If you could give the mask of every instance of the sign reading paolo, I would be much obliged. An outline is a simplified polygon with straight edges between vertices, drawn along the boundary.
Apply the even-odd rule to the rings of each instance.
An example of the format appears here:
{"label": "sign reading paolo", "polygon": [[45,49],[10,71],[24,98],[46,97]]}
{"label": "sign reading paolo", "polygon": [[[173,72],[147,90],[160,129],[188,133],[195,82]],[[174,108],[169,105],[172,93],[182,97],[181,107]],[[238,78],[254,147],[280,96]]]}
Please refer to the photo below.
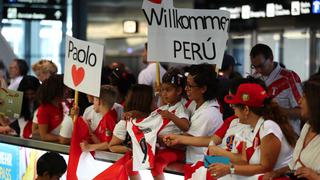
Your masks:
{"label": "sign reading paolo", "polygon": [[94,96],[99,97],[100,93],[100,89],[101,73],[103,58],[103,53],[104,47],[101,45],[80,40],[74,38],[69,36],[66,37],[65,62],[65,68],[64,83],[69,87],[75,90],[83,92]]}
{"label": "sign reading paolo", "polygon": [[182,9],[174,8],[172,0],[143,0],[143,11],[148,23],[148,60],[152,61],[169,62],[189,64],[198,64],[203,63],[216,64],[219,68],[221,65],[228,35],[230,19],[230,15],[229,11],[217,10]]}

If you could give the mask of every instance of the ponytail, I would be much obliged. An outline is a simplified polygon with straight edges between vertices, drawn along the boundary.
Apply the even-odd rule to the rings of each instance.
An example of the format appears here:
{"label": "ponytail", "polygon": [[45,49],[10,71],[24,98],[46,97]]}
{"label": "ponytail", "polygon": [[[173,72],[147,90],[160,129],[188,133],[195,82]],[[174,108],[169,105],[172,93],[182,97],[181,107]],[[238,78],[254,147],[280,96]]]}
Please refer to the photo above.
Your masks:
{"label": "ponytail", "polygon": [[266,98],[264,102],[264,106],[260,108],[250,107],[251,111],[256,114],[261,116],[265,119],[271,120],[278,124],[280,127],[286,139],[291,147],[294,147],[296,143],[298,137],[296,133],[294,132],[293,128],[289,122],[288,118],[280,108],[279,105],[270,98]]}

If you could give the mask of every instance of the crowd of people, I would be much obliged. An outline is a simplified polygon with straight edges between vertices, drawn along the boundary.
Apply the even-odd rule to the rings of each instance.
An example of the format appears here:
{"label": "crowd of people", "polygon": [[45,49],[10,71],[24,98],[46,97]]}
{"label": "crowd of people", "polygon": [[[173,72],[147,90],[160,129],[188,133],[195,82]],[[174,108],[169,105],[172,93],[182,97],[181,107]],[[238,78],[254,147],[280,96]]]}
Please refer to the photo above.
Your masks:
{"label": "crowd of people", "polygon": [[[251,50],[250,54],[252,73],[249,77],[243,78],[234,71],[235,61],[232,56],[225,55],[221,72],[217,73],[212,65],[207,64],[193,65],[181,69],[177,68],[166,69],[160,66],[161,86],[156,85],[156,62],[146,62],[147,44],[144,51],[143,60],[147,64],[147,68],[141,71],[137,79],[126,68],[124,64],[115,62],[103,68],[101,82],[100,97],[87,96],[87,103],[81,104],[77,108],[73,106],[73,91],[63,84],[63,75],[57,74],[57,67],[52,61],[42,60],[31,66],[36,77],[28,75],[28,66],[24,60],[18,59],[13,60],[9,67],[9,73],[10,80],[6,79],[6,72],[1,72],[1,87],[24,92],[21,116],[17,119],[8,118],[0,114],[0,133],[64,144],[71,144],[74,116],[81,116],[87,124],[90,138],[80,143],[82,151],[93,151],[100,150],[118,153],[129,153],[135,147],[132,134],[127,128],[129,121],[145,122],[152,129],[155,125],[149,122],[163,121],[164,125],[151,135],[157,139],[157,144],[154,163],[150,170],[155,179],[164,179],[163,170],[171,163],[178,162],[193,165],[205,160],[203,156],[223,156],[230,160],[229,164],[213,163],[204,169],[208,178],[218,179],[259,177],[263,179],[290,178],[320,179],[320,95],[320,74],[311,75],[309,80],[302,83],[298,75],[293,71],[281,67],[279,63],[275,62],[272,50],[266,44],[257,44]],[[139,172],[133,166],[134,159],[130,159],[126,164],[126,171],[130,179],[141,179]],[[5,102],[0,101],[0,105]]]}

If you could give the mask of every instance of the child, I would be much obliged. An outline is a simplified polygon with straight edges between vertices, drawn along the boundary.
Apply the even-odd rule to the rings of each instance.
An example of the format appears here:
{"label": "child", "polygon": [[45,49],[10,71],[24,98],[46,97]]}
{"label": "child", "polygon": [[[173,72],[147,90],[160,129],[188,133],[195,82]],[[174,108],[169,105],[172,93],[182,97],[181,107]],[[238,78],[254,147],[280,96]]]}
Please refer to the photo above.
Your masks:
{"label": "child", "polygon": [[[134,85],[129,89],[125,104],[125,108],[126,116],[123,118],[136,118],[138,119],[147,117],[151,112],[151,111],[155,109],[155,104],[153,94],[153,90],[151,86],[138,84]],[[131,151],[131,147],[128,147],[125,141],[129,142],[129,137],[126,128],[127,120],[122,120],[117,123],[114,132],[112,139],[109,144],[109,148],[111,152],[121,153],[125,153]],[[131,164],[131,168],[126,169],[129,176],[140,175],[136,172],[132,171],[132,166]],[[132,164],[132,160],[131,163]]]}
{"label": "child", "polygon": [[46,141],[57,142],[60,140],[58,135],[60,131],[60,126],[63,119],[63,107],[62,103],[64,95],[65,87],[63,83],[63,75],[51,75],[50,78],[43,82],[38,91],[38,95],[40,100],[40,105],[38,109],[37,116],[38,123],[40,136],[41,140]]}
{"label": "child", "polygon": [[[130,117],[131,118],[144,118],[148,116],[151,112],[154,109],[152,104],[154,104],[153,95],[153,91],[151,86],[143,85],[134,85],[129,89],[125,104],[125,112],[126,116],[123,118],[127,119],[129,115]],[[124,153],[126,152],[130,149],[122,143],[127,139],[126,122],[126,120],[120,120],[117,124],[114,130],[114,133],[109,145],[110,151],[118,153]]]}
{"label": "child", "polygon": [[61,178],[61,177],[65,172],[67,168],[67,165],[63,157],[57,153],[53,152],[47,152],[38,159],[37,164],[37,173],[38,177],[35,179],[40,180],[57,180]]}
{"label": "child", "polygon": [[89,125],[89,130],[91,138],[89,139],[91,139],[93,143],[91,145],[90,143],[85,141],[80,144],[81,149],[84,151],[107,150],[109,149],[109,143],[112,137],[112,135],[117,119],[117,115],[116,111],[112,108],[117,99],[118,94],[116,89],[112,86],[108,85],[103,85],[105,86],[101,86],[100,94],[100,98],[94,97],[93,105],[93,109],[97,112],[99,112],[103,117],[99,123],[98,127],[93,131]]}
{"label": "child", "polygon": [[[159,133],[159,139],[161,143],[162,137],[167,134],[181,134],[189,130],[190,123],[189,122],[189,115],[184,105],[185,100],[182,97],[184,89],[185,80],[183,76],[178,69],[169,69],[164,75],[162,79],[161,91],[161,95],[163,100],[166,105],[161,106],[158,110],[158,114],[159,113],[163,119],[167,119],[170,121]],[[166,166],[171,163],[178,161],[183,161],[185,156],[184,151],[178,150],[176,149],[160,147],[156,152],[156,154],[154,166],[151,170],[154,179],[164,179],[163,171]]]}

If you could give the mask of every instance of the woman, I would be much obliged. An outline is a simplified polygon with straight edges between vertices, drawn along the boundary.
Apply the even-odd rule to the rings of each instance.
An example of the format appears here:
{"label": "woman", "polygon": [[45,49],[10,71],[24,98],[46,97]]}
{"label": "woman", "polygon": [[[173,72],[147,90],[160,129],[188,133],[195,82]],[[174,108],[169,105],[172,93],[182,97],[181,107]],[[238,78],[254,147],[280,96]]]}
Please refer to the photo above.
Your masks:
{"label": "woman", "polygon": [[[251,130],[245,137],[244,135],[242,141],[238,147],[241,157],[237,163],[237,161],[230,165],[220,164],[211,164],[209,170],[212,176],[216,178],[229,178],[234,175],[241,175],[235,177],[239,178],[242,176],[251,176],[267,172],[271,169],[277,169],[285,166],[291,160],[292,150],[295,144],[296,137],[294,132],[286,117],[282,115],[277,104],[272,102],[265,91],[259,84],[248,83],[240,85],[235,95],[229,95],[225,97],[225,101],[231,105],[235,111],[235,115],[239,118],[242,123],[250,125]],[[213,150],[210,155],[224,155],[219,151]],[[247,162],[244,165],[243,162]]]}
{"label": "woman", "polygon": [[39,131],[41,140],[55,142],[59,141],[59,137],[58,135],[60,131],[60,126],[63,119],[64,113],[63,105],[62,103],[64,95],[65,89],[66,89],[63,83],[63,75],[53,75],[43,82],[38,91],[38,96],[40,100],[40,105],[38,109],[37,116],[38,123],[39,127]]}
{"label": "woman", "polygon": [[[222,119],[222,115],[220,112],[219,105],[216,99],[217,97],[218,81],[212,65],[204,64],[194,65],[190,67],[185,90],[188,97],[192,102],[188,108],[190,111],[191,116],[190,121],[191,125],[189,129],[184,135],[197,137],[200,136],[208,136],[213,134],[223,123]],[[203,159],[204,153],[207,149],[206,147],[202,147],[188,146],[186,152],[186,163],[191,164]]]}
{"label": "woman", "polygon": [[263,179],[273,179],[282,176],[286,174],[290,176],[290,178],[303,178],[313,180],[320,180],[320,120],[320,97],[319,93],[320,89],[320,76],[317,75],[312,77],[304,83],[303,91],[303,95],[300,101],[301,114],[302,118],[307,121],[303,128],[300,136],[294,149],[293,156],[291,161],[288,166],[266,174]]}

